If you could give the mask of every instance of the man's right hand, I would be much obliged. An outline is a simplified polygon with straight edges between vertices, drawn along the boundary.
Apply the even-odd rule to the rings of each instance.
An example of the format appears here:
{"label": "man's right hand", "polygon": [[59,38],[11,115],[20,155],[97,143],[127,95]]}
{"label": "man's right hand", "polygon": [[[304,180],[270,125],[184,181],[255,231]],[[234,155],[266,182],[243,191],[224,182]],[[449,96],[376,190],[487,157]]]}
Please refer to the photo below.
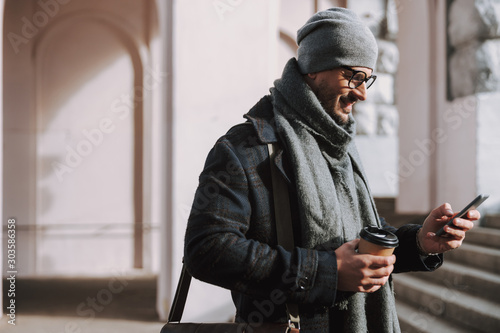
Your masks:
{"label": "man's right hand", "polygon": [[371,293],[381,288],[387,281],[394,268],[394,263],[397,261],[395,255],[387,256],[377,256],[357,253],[356,249],[360,240],[358,239],[345,243],[335,250],[337,261],[338,280],[337,285],[337,289],[342,291],[365,292]]}

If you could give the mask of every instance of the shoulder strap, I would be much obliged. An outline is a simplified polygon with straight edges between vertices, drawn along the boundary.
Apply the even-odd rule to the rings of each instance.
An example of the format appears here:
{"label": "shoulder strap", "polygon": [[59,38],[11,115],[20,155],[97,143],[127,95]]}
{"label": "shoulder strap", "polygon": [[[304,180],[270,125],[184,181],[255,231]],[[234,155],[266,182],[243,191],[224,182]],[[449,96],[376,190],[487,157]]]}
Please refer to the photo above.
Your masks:
{"label": "shoulder strap", "polygon": [[172,301],[172,306],[169,313],[168,322],[180,322],[184,310],[188,292],[190,285],[192,277],[186,268],[184,264],[183,264],[181,273],[176,291],[173,302]]}
{"label": "shoulder strap", "polygon": [[283,178],[279,173],[279,171],[274,161],[277,149],[277,143],[269,143],[268,147],[270,158],[272,181],[276,226],[277,238],[278,244],[287,250],[292,251],[294,247],[294,243],[291,214],[290,206],[289,193],[287,185]]}
{"label": "shoulder strap", "polygon": [[[273,192],[277,239],[278,244],[288,251],[293,251],[295,244],[294,240],[291,213],[288,187],[283,177],[279,173],[279,171],[274,161],[274,159],[277,149],[277,143],[269,143],[268,147],[270,158]],[[286,304],[290,322],[296,324],[298,329],[300,327],[300,318],[297,304],[288,303]]]}

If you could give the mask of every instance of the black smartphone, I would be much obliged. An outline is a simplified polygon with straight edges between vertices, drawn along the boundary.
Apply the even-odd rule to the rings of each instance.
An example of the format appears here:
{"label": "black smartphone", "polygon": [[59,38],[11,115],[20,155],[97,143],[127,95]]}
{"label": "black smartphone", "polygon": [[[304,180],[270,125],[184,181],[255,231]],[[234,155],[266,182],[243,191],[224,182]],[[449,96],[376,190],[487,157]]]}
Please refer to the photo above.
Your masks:
{"label": "black smartphone", "polygon": [[[464,216],[469,212],[467,211],[473,210],[480,206],[486,199],[488,199],[489,195],[480,194],[473,200],[463,209],[450,220],[446,225],[450,226],[453,224],[453,220],[456,218],[460,218]],[[442,227],[440,230],[436,232],[436,235],[440,236],[446,233]]]}

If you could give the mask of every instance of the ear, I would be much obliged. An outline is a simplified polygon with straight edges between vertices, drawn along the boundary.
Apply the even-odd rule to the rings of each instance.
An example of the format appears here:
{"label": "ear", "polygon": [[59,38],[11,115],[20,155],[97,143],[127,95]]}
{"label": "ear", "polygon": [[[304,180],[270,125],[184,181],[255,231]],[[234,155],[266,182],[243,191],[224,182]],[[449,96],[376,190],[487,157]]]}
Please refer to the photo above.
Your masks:
{"label": "ear", "polygon": [[313,91],[315,90],[317,85],[316,80],[318,78],[317,73],[309,73],[304,75],[304,79],[305,81],[308,85]]}
{"label": "ear", "polygon": [[307,75],[311,80],[315,80],[317,77],[317,73],[308,73]]}

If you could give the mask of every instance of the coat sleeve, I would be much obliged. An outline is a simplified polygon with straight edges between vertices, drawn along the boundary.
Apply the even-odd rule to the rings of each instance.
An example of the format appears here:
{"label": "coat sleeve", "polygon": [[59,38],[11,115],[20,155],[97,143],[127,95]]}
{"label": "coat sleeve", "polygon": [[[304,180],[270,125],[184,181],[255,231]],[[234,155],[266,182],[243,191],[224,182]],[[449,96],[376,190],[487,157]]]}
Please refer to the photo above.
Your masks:
{"label": "coat sleeve", "polygon": [[200,177],[185,235],[184,261],[188,270],[195,278],[259,299],[267,299],[271,298],[284,302],[329,306],[334,305],[337,281],[336,258],[332,251],[321,251],[297,247],[292,251],[288,251],[276,245],[273,208],[270,196],[270,173],[265,171],[269,164],[266,145],[248,150],[244,143],[236,145],[224,138],[219,140],[209,154],[203,171]]}
{"label": "coat sleeve", "polygon": [[443,254],[427,256],[422,256],[419,254],[416,242],[416,233],[421,227],[421,225],[415,224],[408,224],[399,228],[395,228],[387,224],[383,218],[381,221],[383,228],[396,234],[399,240],[399,246],[395,249],[394,253],[397,259],[394,269],[394,273],[399,273],[413,271],[434,271],[442,265],[443,261]]}

